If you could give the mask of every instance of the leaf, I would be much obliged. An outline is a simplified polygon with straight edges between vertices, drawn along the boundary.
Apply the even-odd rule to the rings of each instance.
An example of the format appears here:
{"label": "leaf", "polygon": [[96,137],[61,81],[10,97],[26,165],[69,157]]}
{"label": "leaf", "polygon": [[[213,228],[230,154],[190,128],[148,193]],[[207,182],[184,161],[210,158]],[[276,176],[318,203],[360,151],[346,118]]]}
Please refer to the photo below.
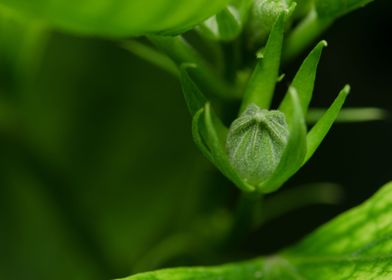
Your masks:
{"label": "leaf", "polygon": [[203,108],[207,100],[200,90],[195,84],[190,77],[189,70],[191,68],[197,68],[191,64],[182,64],[180,72],[180,79],[183,93],[188,109],[193,117],[199,110]]}
{"label": "leaf", "polygon": [[288,106],[281,107],[280,110],[285,114],[289,128],[289,136],[288,143],[279,164],[274,172],[268,180],[257,186],[257,190],[264,193],[268,193],[276,190],[296,172],[301,166],[306,153],[306,127],[304,122],[304,118],[298,95],[295,89],[291,88],[287,94],[291,97],[288,100],[290,101],[285,104]]}
{"label": "leaf", "polygon": [[135,55],[147,61],[165,71],[166,71],[176,77],[180,75],[177,67],[173,61],[169,57],[155,49],[151,47],[146,44],[139,42],[140,41],[130,39],[126,41],[122,44],[122,47],[131,52]]}
{"label": "leaf", "polygon": [[[25,93],[15,92],[9,97],[15,103],[17,124],[11,130],[16,133],[23,122],[23,132],[1,137],[0,158],[0,245],[3,256],[7,256],[0,265],[0,279],[108,279],[136,271],[135,265],[166,237],[181,231],[199,217],[202,208],[216,206],[216,199],[224,199],[226,188],[215,194],[209,191],[216,185],[205,171],[208,167],[198,154],[189,138],[189,118],[176,80],[118,48],[116,44],[101,44],[89,39],[76,39],[70,36],[53,36],[37,77]],[[30,158],[24,159],[26,153],[35,155],[44,162],[39,165]],[[29,187],[30,176],[33,186]]]}
{"label": "leaf", "polygon": [[189,76],[188,69],[193,65],[183,65],[181,68],[181,82],[183,89],[183,93],[189,110],[193,116],[192,125],[192,132],[194,141],[205,157],[211,161],[224,175],[230,179],[239,187],[246,191],[252,191],[253,187],[243,182],[232,167],[228,159],[225,147],[225,141],[227,133],[227,129],[213,111],[210,105],[207,101],[204,96],[193,82]]}
{"label": "leaf", "polygon": [[[388,111],[380,108],[370,107],[363,107],[359,108],[342,108],[335,122],[349,123],[360,122],[379,121],[389,119],[390,115]],[[308,123],[316,123],[323,115],[327,109],[317,108],[311,108],[308,113],[306,118]]]}
{"label": "leaf", "polygon": [[206,280],[228,279],[239,280],[304,280],[308,279],[315,280],[323,280],[370,279],[387,280],[392,278],[391,268],[392,264],[392,213],[392,182],[385,186],[368,201],[357,207],[342,214],[317,230],[298,244],[276,255],[239,263],[212,267],[176,268],[140,274],[123,279],[132,280],[193,280],[197,279]]}
{"label": "leaf", "polygon": [[195,49],[190,46],[186,40],[181,36],[148,36],[149,40],[154,44],[173,60],[178,67],[184,64],[193,64],[197,67],[193,71],[193,77],[196,83],[206,95],[207,97],[212,95],[224,99],[238,99],[239,95],[238,91],[233,85],[229,84],[213,70],[210,64],[207,63]]}
{"label": "leaf", "polygon": [[203,127],[202,118],[204,114],[204,107],[197,112],[195,114],[192,120],[192,133],[193,139],[195,143],[205,157],[213,163],[216,164],[214,158],[211,153],[211,152],[206,144],[203,140],[203,138],[201,134],[200,135],[201,129],[202,125]]}
{"label": "leaf", "polygon": [[144,273],[129,277],[123,279],[134,280],[217,280],[221,279],[228,280],[248,280],[257,279],[255,277],[262,261],[247,262],[241,265],[239,264],[228,265],[212,267],[179,268],[171,269],[166,269],[154,272]]}
{"label": "leaf", "polygon": [[[327,45],[326,41],[321,41],[311,52],[307,57],[302,64],[295,77],[291,85],[293,87],[297,90],[303,112],[305,117],[312,97],[317,70],[317,68],[321,53],[324,47],[328,46]],[[285,106],[284,103],[288,102],[289,95],[286,95],[282,102],[283,106]]]}
{"label": "leaf", "polygon": [[204,118],[204,122],[205,126],[204,135],[205,140],[211,151],[215,164],[220,171],[228,178],[240,188],[245,192],[249,192],[254,191],[254,187],[248,184],[242,180],[232,166],[231,166],[225,146],[225,141],[227,133],[227,128],[223,125],[218,117],[212,109],[209,103],[206,103],[205,107]]}
{"label": "leaf", "polygon": [[236,38],[240,34],[242,27],[239,11],[233,6],[229,6],[222,11],[210,18],[200,25],[200,31],[208,37],[214,40],[230,41]]}
{"label": "leaf", "polygon": [[[34,21],[30,21],[23,17],[7,9],[0,9],[0,90],[12,91],[14,87],[27,86],[25,83],[35,74],[40,64],[44,48],[46,47],[48,39],[48,32],[41,22]],[[14,77],[6,76],[6,72],[7,72]],[[9,85],[11,83],[16,83],[13,85]],[[11,88],[7,89],[8,86]]]}
{"label": "leaf", "polygon": [[283,56],[283,60],[286,62],[293,59],[301,53],[305,49],[329,27],[337,18],[346,14],[371,2],[373,0],[315,0],[315,7],[309,10],[307,15],[296,26],[285,40],[285,44]]}
{"label": "leaf", "polygon": [[335,279],[375,279],[382,280],[391,279],[392,275],[391,267],[392,263],[392,183],[390,183],[385,186],[369,200],[361,205],[341,215],[317,230],[304,240],[297,245],[283,253],[286,258],[290,260],[291,264],[305,277],[318,280]]}
{"label": "leaf", "polygon": [[369,3],[373,1],[374,0],[316,0],[315,3],[316,10],[320,18],[336,18],[348,13],[356,9],[364,6]]}
{"label": "leaf", "polygon": [[268,109],[271,103],[276,83],[278,78],[279,72],[280,61],[283,39],[285,16],[283,12],[276,21],[272,29],[264,51],[264,58],[260,59],[247,85],[240,111],[243,112],[250,104],[254,103],[263,109]]}
{"label": "leaf", "polygon": [[78,33],[113,37],[138,36],[150,33],[163,32],[172,34],[187,30],[216,13],[227,5],[228,0],[218,0],[214,1],[204,0],[177,0],[179,1],[165,0],[131,1],[113,0],[37,0],[33,1],[29,0],[0,0],[1,4],[40,19],[58,28]]}
{"label": "leaf", "polygon": [[331,127],[333,123],[336,119],[350,90],[350,88],[347,84],[341,91],[338,96],[330,107],[325,113],[321,119],[315,124],[309,132],[307,136],[307,151],[304,163],[308,161],[320,144],[325,137]]}
{"label": "leaf", "polygon": [[192,125],[192,133],[194,141],[205,157],[211,161],[225,176],[231,180],[240,188],[247,192],[255,190],[254,188],[242,180],[230,164],[225,146],[225,141],[227,133],[227,128],[222,123],[209,104],[201,92],[191,79],[187,70],[193,66],[184,64],[181,68],[181,82],[183,89],[183,93],[189,110],[193,116]]}

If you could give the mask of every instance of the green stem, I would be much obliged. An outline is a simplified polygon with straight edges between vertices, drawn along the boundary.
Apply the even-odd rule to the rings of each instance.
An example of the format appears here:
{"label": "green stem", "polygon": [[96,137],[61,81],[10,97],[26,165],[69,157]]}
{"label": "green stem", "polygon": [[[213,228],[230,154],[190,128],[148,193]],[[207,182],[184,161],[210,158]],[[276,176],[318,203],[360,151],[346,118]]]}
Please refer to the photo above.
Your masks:
{"label": "green stem", "polygon": [[287,39],[286,39],[283,51],[283,61],[286,62],[290,61],[296,57],[305,49],[315,41],[320,35],[324,31],[333,23],[333,19],[323,19],[319,18],[315,10],[313,8],[309,13],[297,27],[292,31]]}
{"label": "green stem", "polygon": [[168,55],[178,67],[185,63],[190,63],[195,64],[197,68],[193,71],[194,73],[197,84],[201,86],[202,91],[207,93],[210,95],[219,97],[221,99],[227,100],[240,99],[240,93],[236,87],[226,82],[222,77],[218,76],[216,72],[212,70],[210,65],[189,45],[183,37],[179,36],[175,37],[163,36],[149,36],[148,39],[154,44]]}
{"label": "green stem", "polygon": [[239,43],[238,41],[232,41],[228,42],[224,42],[223,41],[222,46],[224,57],[224,75],[226,79],[226,80],[235,82],[236,78],[236,71],[237,71],[240,60],[241,53]]}
{"label": "green stem", "polygon": [[162,53],[151,47],[143,43],[136,40],[127,40],[120,45],[124,48],[131,52],[140,58],[145,60],[176,77],[179,77],[179,71],[177,67],[170,58]]}
{"label": "green stem", "polygon": [[247,236],[251,231],[253,227],[256,212],[262,212],[262,201],[263,197],[259,193],[258,195],[242,192],[237,203],[237,206],[234,215],[234,219],[232,224],[232,228],[225,243],[228,247],[232,248],[241,243]]}

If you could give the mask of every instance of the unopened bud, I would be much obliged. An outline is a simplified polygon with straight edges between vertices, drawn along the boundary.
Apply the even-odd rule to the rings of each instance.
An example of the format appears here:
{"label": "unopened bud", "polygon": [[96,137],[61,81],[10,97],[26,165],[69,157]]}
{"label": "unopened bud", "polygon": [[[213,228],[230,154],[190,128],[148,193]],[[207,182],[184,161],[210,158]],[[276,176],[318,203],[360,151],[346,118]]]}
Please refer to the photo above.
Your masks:
{"label": "unopened bud", "polygon": [[272,109],[271,111],[262,109],[255,104],[251,104],[231,125],[226,141],[226,146],[230,161],[232,165],[243,179],[250,184],[256,185],[267,179],[274,171],[279,163],[285,148],[287,144],[289,132],[284,113]]}

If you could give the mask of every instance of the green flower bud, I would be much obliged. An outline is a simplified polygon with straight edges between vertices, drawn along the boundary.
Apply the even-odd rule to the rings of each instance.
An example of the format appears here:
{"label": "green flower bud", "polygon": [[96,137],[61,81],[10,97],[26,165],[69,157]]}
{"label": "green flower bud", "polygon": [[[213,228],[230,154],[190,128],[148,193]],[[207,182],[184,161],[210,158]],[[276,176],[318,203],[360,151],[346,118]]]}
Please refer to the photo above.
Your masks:
{"label": "green flower bud", "polygon": [[250,36],[250,44],[252,45],[257,44],[255,45],[263,44],[266,40],[271,30],[273,25],[278,17],[282,12],[290,13],[290,6],[293,0],[254,0],[253,5],[250,16],[250,20],[248,28]]}
{"label": "green flower bud", "polygon": [[233,167],[246,182],[253,185],[257,185],[267,179],[274,171],[279,163],[288,141],[289,130],[287,125],[285,116],[282,112],[274,110],[268,110],[262,109],[255,104],[251,104],[232,124],[229,130],[226,142],[226,147],[230,161]]}

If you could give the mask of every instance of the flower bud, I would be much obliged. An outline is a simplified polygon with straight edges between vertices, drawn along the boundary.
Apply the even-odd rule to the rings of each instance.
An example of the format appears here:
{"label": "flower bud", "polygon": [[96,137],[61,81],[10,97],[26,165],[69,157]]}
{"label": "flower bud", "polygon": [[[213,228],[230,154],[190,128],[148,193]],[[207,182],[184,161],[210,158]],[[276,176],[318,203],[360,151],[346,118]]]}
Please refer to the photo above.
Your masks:
{"label": "flower bud", "polygon": [[253,0],[253,6],[251,10],[249,26],[248,25],[249,30],[248,30],[251,37],[250,40],[250,45],[259,45],[263,44],[266,40],[271,30],[273,25],[278,17],[282,12],[289,12],[292,0]]}
{"label": "flower bud", "polygon": [[289,130],[287,125],[285,116],[282,112],[274,110],[268,110],[262,109],[255,104],[252,104],[231,124],[226,141],[226,148],[232,165],[243,179],[249,184],[256,185],[267,179],[274,171],[279,163],[288,141]]}

